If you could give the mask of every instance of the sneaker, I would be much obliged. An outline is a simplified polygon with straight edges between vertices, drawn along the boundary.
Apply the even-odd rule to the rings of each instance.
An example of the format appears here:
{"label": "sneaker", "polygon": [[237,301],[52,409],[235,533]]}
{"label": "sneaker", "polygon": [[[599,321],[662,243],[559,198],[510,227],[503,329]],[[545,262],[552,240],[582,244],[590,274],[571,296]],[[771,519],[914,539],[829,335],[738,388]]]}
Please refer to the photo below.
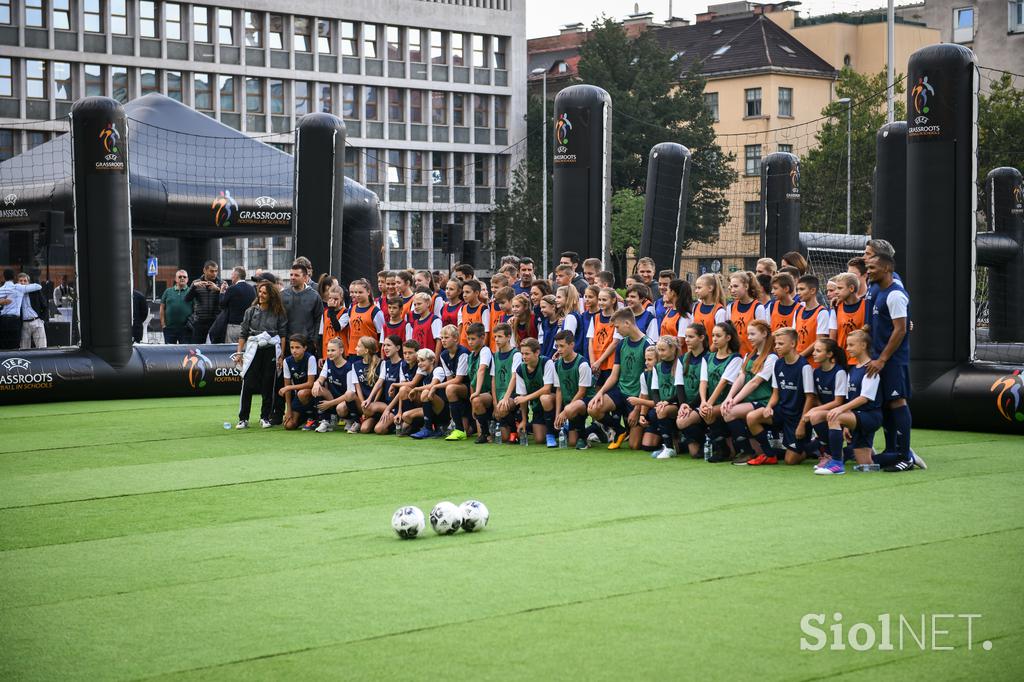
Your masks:
{"label": "sneaker", "polygon": [[447,432],[446,429],[441,428],[431,431],[428,437],[431,438],[444,438]]}
{"label": "sneaker", "polygon": [[607,449],[610,450],[615,450],[619,449],[626,440],[628,435],[624,430],[623,432],[616,435],[615,439],[609,442]]}
{"label": "sneaker", "polygon": [[270,420],[262,419],[261,418],[260,423],[261,428],[266,429],[271,428],[273,425]]}
{"label": "sneaker", "polygon": [[754,460],[754,455],[746,454],[742,454],[732,461],[732,465],[743,466],[748,465],[753,458]]}
{"label": "sneaker", "polygon": [[558,441],[553,434],[547,434],[545,440],[547,448],[558,448]]}
{"label": "sneaker", "polygon": [[512,445],[518,444],[519,436],[518,431],[510,431],[508,439],[506,442],[507,444]]}
{"label": "sneaker", "polygon": [[771,465],[776,465],[778,462],[777,458],[773,456],[767,456],[763,454],[752,459],[746,463],[750,466]]}
{"label": "sneaker", "polygon": [[590,444],[596,444],[600,442],[600,438],[597,433],[592,432],[586,435],[586,439],[580,439],[584,440]]}
{"label": "sneaker", "polygon": [[915,464],[913,459],[909,459],[907,460],[901,461],[893,465],[889,466],[883,468],[883,471],[892,473],[909,471],[915,468]]}
{"label": "sneaker", "polygon": [[324,433],[329,432],[334,430],[329,420],[321,420],[317,426],[316,425],[315,431],[319,433]]}
{"label": "sneaker", "polygon": [[431,437],[434,432],[430,429],[425,426],[416,432],[411,434],[411,438],[419,440],[424,439]]}
{"label": "sneaker", "polygon": [[453,429],[445,438],[446,441],[461,441],[467,439],[467,433],[460,429]]}
{"label": "sneaker", "polygon": [[714,453],[706,462],[711,463],[721,463],[732,462],[733,458],[726,449],[723,449]]}
{"label": "sneaker", "polygon": [[657,449],[650,451],[650,455],[652,459],[657,459],[657,457],[660,453],[666,447],[663,445],[657,447]]}
{"label": "sneaker", "polygon": [[247,429],[249,426],[248,420],[239,420],[235,427],[235,429],[241,430],[242,429]]}
{"label": "sneaker", "polygon": [[815,468],[814,474],[819,475],[838,475],[845,474],[845,469],[843,463],[838,460],[831,460],[824,466]]}
{"label": "sneaker", "polygon": [[352,434],[354,433],[358,433],[360,429],[360,425],[358,420],[350,419],[346,421],[345,432]]}
{"label": "sneaker", "polygon": [[653,455],[655,459],[660,460],[665,460],[676,457],[676,453],[674,449],[669,447],[662,447],[662,449],[658,451]]}
{"label": "sneaker", "polygon": [[924,460],[912,449],[910,449],[910,455],[912,459],[915,466],[920,469],[925,470],[928,468]]}
{"label": "sneaker", "polygon": [[474,442],[476,444],[486,444],[490,442],[490,438],[486,432],[481,431],[478,435]]}
{"label": "sneaker", "polygon": [[302,425],[301,430],[306,431],[312,431],[316,429],[317,423],[315,419],[309,419]]}
{"label": "sneaker", "polygon": [[590,448],[590,444],[589,439],[579,438],[575,446],[575,450],[586,450]]}

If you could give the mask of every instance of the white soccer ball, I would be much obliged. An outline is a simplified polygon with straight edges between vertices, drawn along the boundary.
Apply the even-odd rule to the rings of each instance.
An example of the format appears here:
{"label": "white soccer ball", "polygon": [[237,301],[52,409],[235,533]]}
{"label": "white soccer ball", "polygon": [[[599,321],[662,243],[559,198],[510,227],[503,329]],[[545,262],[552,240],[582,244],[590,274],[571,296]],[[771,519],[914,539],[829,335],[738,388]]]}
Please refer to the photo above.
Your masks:
{"label": "white soccer ball", "polygon": [[432,510],[430,514],[430,522],[433,529],[438,535],[449,535],[458,531],[462,524],[462,515],[460,509],[450,501],[441,501]]}
{"label": "white soccer ball", "polygon": [[484,529],[488,523],[489,517],[489,510],[482,502],[475,500],[469,500],[462,503],[459,508],[462,515],[462,529],[467,532],[472,532]]}
{"label": "white soccer ball", "polygon": [[405,506],[396,510],[392,518],[392,527],[398,536],[403,539],[412,539],[418,536],[425,528],[425,518],[422,510],[414,506]]}

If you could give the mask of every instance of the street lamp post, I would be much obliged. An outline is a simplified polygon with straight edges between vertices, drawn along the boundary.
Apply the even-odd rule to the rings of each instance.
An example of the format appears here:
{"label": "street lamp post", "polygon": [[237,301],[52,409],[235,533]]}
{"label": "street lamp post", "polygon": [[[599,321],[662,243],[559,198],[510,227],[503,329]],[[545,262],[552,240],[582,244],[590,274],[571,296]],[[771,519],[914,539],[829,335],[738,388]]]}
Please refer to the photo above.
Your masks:
{"label": "street lamp post", "polygon": [[531,71],[531,75],[542,75],[542,152],[542,254],[541,277],[546,278],[548,273],[547,266],[548,260],[547,217],[547,136],[546,94],[547,68],[536,68]]}
{"label": "street lamp post", "polygon": [[847,181],[846,204],[846,234],[851,234],[851,196],[852,188],[851,165],[851,130],[852,108],[852,102],[850,98],[841,98],[836,101],[841,104],[845,104],[847,109]]}

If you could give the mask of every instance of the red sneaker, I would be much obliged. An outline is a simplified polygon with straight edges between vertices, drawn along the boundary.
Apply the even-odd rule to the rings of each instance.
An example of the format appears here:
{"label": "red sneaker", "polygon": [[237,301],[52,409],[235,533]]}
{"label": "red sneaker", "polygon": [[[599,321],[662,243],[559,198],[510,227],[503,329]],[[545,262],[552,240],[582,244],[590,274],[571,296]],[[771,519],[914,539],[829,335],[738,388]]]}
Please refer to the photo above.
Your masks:
{"label": "red sneaker", "polygon": [[761,454],[748,462],[747,466],[774,465],[778,463],[777,457],[772,456],[768,456]]}

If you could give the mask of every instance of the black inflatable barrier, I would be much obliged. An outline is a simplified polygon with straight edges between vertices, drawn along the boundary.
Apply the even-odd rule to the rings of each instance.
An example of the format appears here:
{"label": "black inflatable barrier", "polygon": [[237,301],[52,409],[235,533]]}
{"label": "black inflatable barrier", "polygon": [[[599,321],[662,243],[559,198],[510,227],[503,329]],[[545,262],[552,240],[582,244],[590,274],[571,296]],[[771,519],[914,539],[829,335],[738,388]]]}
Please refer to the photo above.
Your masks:
{"label": "black inflatable barrier", "polygon": [[[116,100],[106,97],[87,97],[74,102],[71,111],[71,139],[74,177],[76,262],[79,296],[77,302],[82,344],[113,367],[121,367],[130,360],[132,343],[131,330],[132,318],[130,293],[133,289],[131,265],[131,220],[129,200],[128,135],[124,110]],[[114,292],[122,292],[120,299],[113,297]]]}
{"label": "black inflatable barrier", "polygon": [[672,142],[654,145],[649,155],[643,225],[639,256],[655,258],[659,262],[671,262],[671,269],[679,274],[682,249],[685,238],[685,228],[689,195],[689,178],[691,162],[691,153],[685,146]]}
{"label": "black inflatable barrier", "polygon": [[43,349],[28,351],[7,351],[0,353],[0,405],[79,400],[122,399],[236,394],[240,391],[241,371],[230,359],[236,348],[234,344],[202,345],[137,345],[130,349],[128,360],[120,367],[113,366],[96,354],[82,349]]}
{"label": "black inflatable barrier", "polygon": [[880,127],[876,135],[876,165],[874,174],[871,233],[873,237],[887,240],[895,249],[896,271],[905,276],[907,237],[906,221],[907,141],[907,122],[897,121]]}
{"label": "black inflatable barrier", "polygon": [[342,263],[344,192],[344,154],[346,135],[345,123],[332,114],[318,112],[305,115],[299,120],[295,133],[295,162],[297,166],[296,177],[303,180],[295,183],[294,240],[295,253],[310,256],[317,272],[336,272]]}
{"label": "black inflatable barrier", "polygon": [[553,254],[569,250],[600,258],[607,263],[611,244],[610,216],[611,212],[611,99],[607,92],[597,86],[578,84],[563,88],[554,100],[553,169]]}
{"label": "black inflatable barrier", "polygon": [[352,280],[365,279],[376,284],[376,274],[384,267],[384,244],[380,218],[379,201],[376,194],[356,182],[346,182],[344,187],[345,203],[344,215],[345,221],[342,237],[341,266],[339,273],[340,280],[346,287]]}
{"label": "black inflatable barrier", "polygon": [[[201,277],[203,272],[203,265],[211,259],[221,265],[226,265],[221,263],[219,240],[197,237],[183,237],[179,239],[178,267],[185,269],[189,276],[190,282]],[[221,272],[219,276],[230,281],[230,272]]]}
{"label": "black inflatable barrier", "polygon": [[761,162],[762,243],[760,252],[781,263],[781,256],[787,252],[800,250],[800,195],[799,182],[800,178],[799,161],[795,155],[785,152],[777,152],[767,155]]}
{"label": "black inflatable barrier", "polygon": [[1024,184],[1020,170],[1008,167],[1002,167],[991,170],[986,179],[986,212],[992,232],[979,234],[976,243],[978,263],[988,267],[990,342],[1024,342],[1024,317],[1021,306],[1021,297],[1024,292]]}
{"label": "black inflatable barrier", "polygon": [[[912,290],[914,331],[910,349],[913,367],[912,378],[914,390],[922,390],[947,370],[970,359],[972,332],[975,323],[970,297],[974,275],[971,259],[975,231],[974,142],[975,60],[972,51],[960,45],[940,44],[922,48],[910,56],[907,83],[907,281]],[[931,294],[940,290],[954,293],[943,301]],[[928,339],[915,344],[913,339]]]}

